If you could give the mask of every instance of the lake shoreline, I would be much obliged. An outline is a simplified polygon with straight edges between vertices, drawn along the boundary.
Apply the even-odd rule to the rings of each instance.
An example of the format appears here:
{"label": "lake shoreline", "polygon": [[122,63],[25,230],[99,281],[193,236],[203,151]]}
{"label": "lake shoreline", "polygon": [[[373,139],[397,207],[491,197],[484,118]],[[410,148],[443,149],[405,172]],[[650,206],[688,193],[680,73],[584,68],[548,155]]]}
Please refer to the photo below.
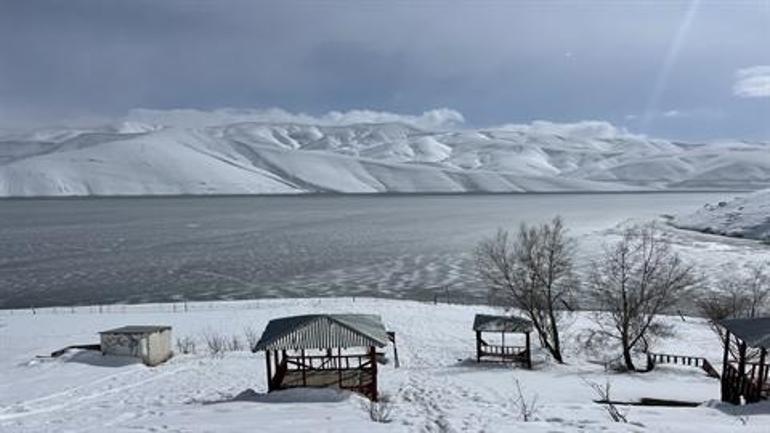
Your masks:
{"label": "lake shoreline", "polygon": [[394,192],[358,193],[332,192],[306,192],[275,194],[190,194],[110,195],[70,195],[20,196],[0,197],[0,201],[69,200],[136,199],[214,198],[259,198],[263,197],[276,198],[304,198],[375,197],[387,198],[391,197],[458,196],[508,196],[589,195],[668,194],[695,194],[706,193],[745,194],[760,190],[744,189],[667,189],[661,190],[645,189],[643,190],[613,190],[555,191],[512,191],[496,192],[490,191],[462,192]]}

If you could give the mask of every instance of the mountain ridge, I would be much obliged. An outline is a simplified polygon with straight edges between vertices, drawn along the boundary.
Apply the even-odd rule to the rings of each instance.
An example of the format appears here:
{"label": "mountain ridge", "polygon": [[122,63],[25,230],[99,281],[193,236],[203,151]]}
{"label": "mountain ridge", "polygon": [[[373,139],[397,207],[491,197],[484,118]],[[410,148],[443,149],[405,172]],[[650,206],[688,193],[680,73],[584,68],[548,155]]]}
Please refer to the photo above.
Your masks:
{"label": "mountain ridge", "polygon": [[684,143],[633,135],[600,121],[564,125],[538,121],[529,125],[507,125],[496,128],[431,130],[400,122],[356,123],[345,125],[325,125],[288,122],[242,121],[202,127],[162,126],[131,121],[103,128],[41,131],[0,138],[0,197],[120,195],[251,194],[426,192],[542,192],[698,189],[757,189],[770,187],[770,144],[745,142]]}

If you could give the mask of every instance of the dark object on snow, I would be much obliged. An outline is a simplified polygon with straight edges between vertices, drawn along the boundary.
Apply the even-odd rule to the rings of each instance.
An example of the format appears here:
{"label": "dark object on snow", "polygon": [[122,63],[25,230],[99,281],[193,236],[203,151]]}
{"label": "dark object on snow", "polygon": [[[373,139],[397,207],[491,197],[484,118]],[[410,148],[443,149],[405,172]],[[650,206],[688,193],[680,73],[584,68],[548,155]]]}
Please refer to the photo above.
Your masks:
{"label": "dark object on snow", "polygon": [[[506,362],[517,362],[523,364],[527,369],[532,369],[530,341],[530,334],[533,329],[531,320],[513,316],[498,316],[478,314],[474,317],[473,329],[476,333],[476,354],[477,362],[487,361]],[[519,333],[524,335],[524,346],[516,346],[506,345],[505,338],[505,333]],[[501,334],[501,344],[497,345],[487,343],[481,336],[484,332]]]}
{"label": "dark object on snow", "polygon": [[98,351],[102,348],[100,344],[85,344],[81,345],[71,345],[55,351],[50,354],[50,358],[55,358],[59,357],[68,351],[77,349],[84,350],[89,350]]}
{"label": "dark object on snow", "polygon": [[[763,400],[767,400],[770,395],[770,383],[768,383],[768,374],[770,367],[767,362],[767,354],[770,347],[770,317],[760,318],[728,319],[717,322],[726,330],[723,339],[724,348],[721,393],[722,401],[740,405],[742,397],[746,403],[753,403]],[[758,352],[758,362],[749,362],[748,348],[755,348],[754,352]],[[738,349],[731,351],[731,343]]]}
{"label": "dark object on snow", "polygon": [[639,401],[618,401],[598,400],[594,400],[594,403],[601,404],[610,404],[620,406],[646,406],[669,407],[697,407],[702,403],[676,400],[671,400],[651,398],[643,398]]}
{"label": "dark object on snow", "polygon": [[395,334],[389,335],[382,323],[380,316],[357,314],[317,314],[296,316],[274,319],[269,322],[258,343],[252,348],[252,352],[265,351],[267,371],[268,392],[276,390],[301,387],[336,387],[357,392],[374,401],[378,400],[377,373],[377,347],[386,347],[391,340],[395,343]]}

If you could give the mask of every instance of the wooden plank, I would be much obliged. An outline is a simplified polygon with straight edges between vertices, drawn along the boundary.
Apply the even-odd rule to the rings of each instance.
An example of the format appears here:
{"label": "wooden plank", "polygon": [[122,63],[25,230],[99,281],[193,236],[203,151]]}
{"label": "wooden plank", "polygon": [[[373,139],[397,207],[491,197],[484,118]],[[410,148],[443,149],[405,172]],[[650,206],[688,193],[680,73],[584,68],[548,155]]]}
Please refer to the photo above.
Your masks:
{"label": "wooden plank", "polygon": [[268,392],[271,392],[273,389],[272,383],[273,379],[270,354],[271,355],[270,350],[265,350],[265,354],[267,377]]}

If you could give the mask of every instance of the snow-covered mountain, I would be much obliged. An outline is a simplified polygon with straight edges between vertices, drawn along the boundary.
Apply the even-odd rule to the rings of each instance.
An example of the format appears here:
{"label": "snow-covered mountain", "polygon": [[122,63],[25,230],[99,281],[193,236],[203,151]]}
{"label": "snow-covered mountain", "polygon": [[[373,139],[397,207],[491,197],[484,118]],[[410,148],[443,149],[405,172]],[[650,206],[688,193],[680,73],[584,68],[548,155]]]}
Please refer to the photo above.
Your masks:
{"label": "snow-covered mountain", "polygon": [[727,201],[714,204],[707,204],[702,208],[690,214],[678,216],[674,219],[674,223],[677,227],[736,237],[742,237],[767,241],[770,240],[770,189],[760,191]]}
{"label": "snow-covered mountain", "polygon": [[538,122],[528,125],[509,125],[491,129],[429,130],[401,122],[347,124],[343,125],[272,122],[244,122],[194,126],[162,126],[133,121],[97,129],[52,129],[0,137],[0,196],[126,195],[163,194],[281,194],[315,192],[375,193],[380,192],[495,192],[654,189],[756,189],[770,186],[770,143],[727,142],[703,144],[687,144],[632,135],[603,122],[584,122],[573,124]]}

